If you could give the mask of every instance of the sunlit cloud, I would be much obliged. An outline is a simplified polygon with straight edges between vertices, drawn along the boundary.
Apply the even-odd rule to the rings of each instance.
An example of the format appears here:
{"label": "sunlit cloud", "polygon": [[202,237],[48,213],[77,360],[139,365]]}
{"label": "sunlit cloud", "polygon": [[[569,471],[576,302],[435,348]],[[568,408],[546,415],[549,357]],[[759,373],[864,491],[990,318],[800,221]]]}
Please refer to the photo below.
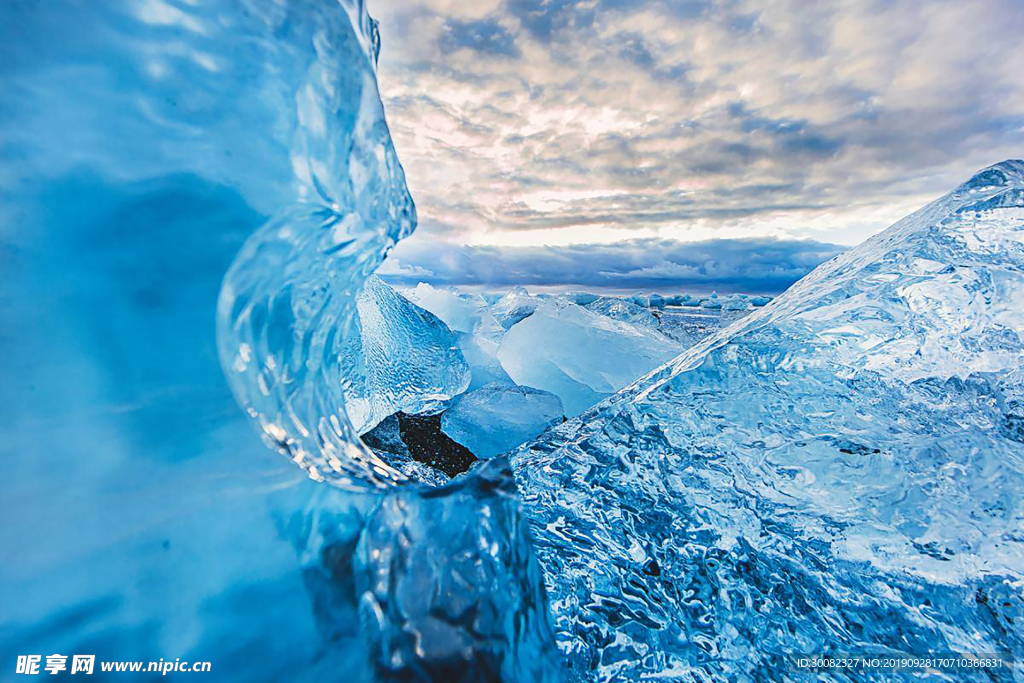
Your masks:
{"label": "sunlit cloud", "polygon": [[[980,167],[1024,153],[1023,13],[1017,0],[860,0],[838,4],[782,0],[747,1],[531,0],[375,0],[370,9],[380,19],[383,41],[380,80],[390,125],[419,210],[421,226],[415,239],[477,247],[557,248],[643,239],[649,246],[728,239],[804,240],[853,245],[955,186]],[[409,248],[403,264],[433,270],[429,262],[414,262]],[[665,266],[661,272],[689,272]]]}

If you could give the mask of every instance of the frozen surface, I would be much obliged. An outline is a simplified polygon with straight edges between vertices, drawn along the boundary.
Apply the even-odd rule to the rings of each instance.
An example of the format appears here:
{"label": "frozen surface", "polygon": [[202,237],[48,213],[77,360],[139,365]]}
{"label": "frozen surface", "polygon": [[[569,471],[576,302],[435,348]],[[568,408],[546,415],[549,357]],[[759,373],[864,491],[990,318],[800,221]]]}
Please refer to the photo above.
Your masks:
{"label": "frozen surface", "polygon": [[717,292],[712,292],[711,296],[700,299],[699,305],[704,308],[713,309],[718,309],[722,308],[723,302],[718,296]]}
{"label": "frozen surface", "polygon": [[393,467],[400,470],[412,481],[429,486],[444,486],[451,478],[439,469],[417,460],[402,438],[399,414],[393,414],[382,420],[370,431],[361,435],[361,439]]}
{"label": "frozen surface", "polygon": [[367,653],[381,679],[470,683],[485,681],[535,681],[556,683],[566,680],[563,660],[555,645],[549,622],[543,580],[534,555],[512,477],[504,459],[494,459],[480,466],[471,477],[461,477],[445,490],[422,494],[408,487],[383,499],[369,518],[358,545],[353,574],[361,623],[372,646]]}
{"label": "frozen surface", "polygon": [[[684,680],[782,679],[791,653],[1021,653],[1024,571],[1024,441],[1020,427],[1024,344],[1024,161],[987,168],[950,194],[818,268],[772,303],[698,344],[661,370],[526,446],[512,458],[551,596],[559,642],[575,673],[606,682],[670,676]],[[990,680],[984,672],[960,671],[957,680]]]}
{"label": "frozen surface", "polygon": [[548,427],[564,420],[562,401],[554,394],[530,387],[490,384],[456,398],[442,417],[442,431],[454,440],[466,447],[476,456],[484,459],[505,453],[538,435]]}
{"label": "frozen surface", "polygon": [[462,333],[459,337],[459,345],[465,358],[471,369],[471,381],[468,389],[477,389],[488,384],[495,383],[514,384],[496,355],[506,331],[491,314],[485,314],[470,333]]}
{"label": "frozen surface", "polygon": [[489,311],[487,301],[481,296],[460,292],[450,288],[435,287],[421,282],[416,287],[403,292],[404,296],[420,307],[432,313],[442,320],[453,332],[471,333]]}
{"label": "frozen surface", "polygon": [[600,295],[588,292],[580,291],[568,291],[559,295],[561,298],[581,306],[586,306],[602,298]]}
{"label": "frozen surface", "polygon": [[496,382],[512,384],[511,380],[501,366],[496,356],[498,347],[506,329],[499,323],[483,296],[460,292],[447,288],[434,287],[426,283],[419,283],[416,287],[405,292],[405,296],[418,305],[436,315],[457,333],[458,345],[471,370],[469,389],[477,389],[487,384]]}
{"label": "frozen surface", "polygon": [[586,309],[605,316],[640,326],[655,329],[659,327],[659,321],[649,308],[637,304],[630,300],[607,297],[602,297],[586,305]]}
{"label": "frozen surface", "polygon": [[511,327],[502,340],[498,356],[504,369],[517,384],[535,387],[556,394],[562,400],[567,416],[574,416],[680,353],[683,349],[678,343],[653,330],[613,319],[568,302],[552,299],[541,302],[532,315]]}
{"label": "frozen surface", "polygon": [[470,370],[450,329],[431,313],[413,304],[376,276],[372,276],[367,281],[357,300],[359,342],[346,347],[343,361],[349,386],[344,398],[346,411],[356,432],[361,434],[371,429],[386,417],[400,411],[413,414],[434,409],[441,403],[461,393],[470,385]]}
{"label": "frozen surface", "polygon": [[[518,382],[547,388],[582,410],[685,348],[654,331],[517,289],[476,322],[473,298],[431,303],[456,334],[366,280],[416,219],[376,93],[377,28],[356,2],[0,2],[0,149],[0,355],[1,499],[0,662],[25,653],[92,653],[107,660],[211,660],[216,681],[531,680],[777,680],[788,676],[784,654],[871,649],[896,653],[1021,651],[1022,329],[1022,174],[1020,162],[986,170],[957,192],[812,274],[788,293],[577,419],[548,431],[513,461],[541,553],[535,558],[509,474],[500,456],[430,490],[396,484],[435,476],[386,434],[393,461],[364,447],[348,417],[370,370],[400,378],[387,406],[408,399],[425,406],[465,384],[464,357],[477,383],[496,357]],[[433,350],[423,368],[442,371],[438,382],[400,366],[409,345]],[[554,649],[543,583],[549,592],[567,675]]]}
{"label": "frozen surface", "polygon": [[730,298],[722,303],[722,311],[747,311],[753,306],[745,297],[739,296],[735,296]]}
{"label": "frozen surface", "polygon": [[[393,536],[379,533],[383,495],[347,492],[309,480],[308,473],[347,487],[368,489],[414,478],[413,468],[394,469],[360,444],[347,420],[344,393],[355,385],[345,346],[361,339],[356,295],[391,245],[414,227],[414,210],[384,122],[374,74],[378,32],[360,2],[148,1],[0,2],[0,358],[0,428],[0,493],[4,514],[0,532],[0,660],[10,676],[18,654],[93,653],[101,660],[208,660],[215,681],[345,681],[355,683],[387,679],[367,653],[386,647],[360,620],[356,587],[372,583],[356,570],[357,545],[372,557],[374,539],[408,553],[417,581],[472,587],[474,615],[461,634],[488,667],[485,680],[542,680],[555,671],[543,600],[507,475],[419,500],[410,486],[400,505],[448,507],[461,535],[434,526],[398,547]],[[407,614],[405,653],[438,631]],[[374,316],[418,316],[378,291]],[[422,666],[441,666],[449,659],[432,646],[417,655]],[[477,573],[445,563],[465,551]],[[444,554],[414,544],[443,537]],[[373,339],[396,341],[395,330],[378,330]],[[251,429],[251,421],[276,452],[269,451]],[[402,605],[373,593],[378,605]],[[363,332],[380,323],[364,317]]]}
{"label": "frozen surface", "polygon": [[[337,639],[324,638],[287,525],[328,498],[336,502],[338,532],[356,527],[366,498],[327,490],[260,443],[224,380],[215,343],[215,313],[221,280],[248,235],[285,207],[306,200],[324,205],[320,190],[344,203],[362,193],[323,169],[339,164],[334,145],[366,148],[339,131],[360,122],[376,187],[365,187],[393,217],[395,230],[410,225],[411,211],[397,168],[379,173],[377,161],[394,162],[380,116],[372,70],[375,36],[370,19],[353,3],[305,3],[302,13],[289,14],[280,3],[214,0],[175,4],[53,1],[0,3],[0,270],[0,424],[5,435],[0,451],[0,606],[0,660],[7,680],[18,654],[90,653],[107,660],[210,660],[213,681],[316,681],[343,669],[351,682],[370,680],[357,623],[336,624]],[[330,211],[305,213],[327,232],[334,221]],[[267,326],[266,344],[296,347]],[[262,312],[284,316],[289,309],[270,306]]]}
{"label": "frozen surface", "polygon": [[530,295],[524,287],[517,286],[500,298],[492,307],[492,312],[499,323],[506,330],[532,314],[539,304],[539,299]]}
{"label": "frozen surface", "polygon": [[679,307],[667,307],[661,314],[659,322],[659,330],[664,334],[679,342],[687,348],[747,315],[745,311],[735,311],[720,309],[709,309],[696,306],[681,306]]}

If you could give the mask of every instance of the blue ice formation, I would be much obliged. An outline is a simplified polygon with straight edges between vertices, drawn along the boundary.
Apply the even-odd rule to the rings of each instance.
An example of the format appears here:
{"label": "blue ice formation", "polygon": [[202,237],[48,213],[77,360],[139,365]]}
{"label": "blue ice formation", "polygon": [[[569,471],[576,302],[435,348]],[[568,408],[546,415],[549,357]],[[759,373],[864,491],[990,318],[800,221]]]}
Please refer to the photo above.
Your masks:
{"label": "blue ice formation", "polygon": [[492,312],[499,323],[507,330],[517,323],[532,315],[539,303],[538,299],[531,296],[526,288],[517,285],[493,305]]}
{"label": "blue ice formation", "polygon": [[682,352],[683,347],[668,337],[654,330],[624,322],[559,299],[549,299],[538,302],[532,314],[510,327],[502,339],[497,355],[504,369],[517,384],[544,390],[560,396],[567,416],[574,416]]}
{"label": "blue ice formation", "polygon": [[629,300],[612,297],[602,297],[584,306],[589,310],[619,320],[644,327],[653,328],[659,328],[659,321],[647,307],[641,306]]}
{"label": "blue ice formation", "polygon": [[[93,653],[103,660],[210,659],[218,681],[531,680],[797,680],[786,659],[794,653],[1021,653],[1024,402],[1022,367],[1024,163],[1008,162],[985,170],[948,196],[823,267],[767,306],[715,333],[725,314],[691,305],[676,328],[670,301],[655,331],[585,310],[592,295],[545,299],[517,291],[467,328],[435,311],[446,327],[368,279],[395,241],[413,229],[416,217],[385,125],[374,74],[378,43],[375,26],[357,0],[20,1],[0,2],[0,150],[0,330],[3,524],[0,528],[0,662],[28,653]],[[505,372],[505,358],[520,382],[531,360],[585,403],[626,387],[579,417],[545,432],[511,459],[524,509],[502,456],[447,481],[407,454],[390,431],[393,460],[362,445],[349,413],[368,424],[393,407],[431,411],[491,369]],[[410,346],[427,353],[409,367],[387,367],[380,360]],[[661,338],[678,329],[697,345],[663,348]],[[268,453],[246,423],[251,420],[268,443],[295,463]],[[636,383],[635,378],[678,351],[683,354]],[[612,361],[635,354],[647,359],[631,369]]]}
{"label": "blue ice formation", "polygon": [[459,477],[445,489],[425,493],[406,486],[384,498],[367,519],[352,562],[359,617],[369,646],[367,652],[379,680],[469,683],[488,681],[557,683],[567,678],[550,626],[542,575],[535,558],[511,473],[504,458],[483,463],[468,477]]}
{"label": "blue ice formation", "polygon": [[415,228],[415,210],[389,136],[374,74],[380,39],[375,25],[360,4],[313,3],[312,8],[283,6],[267,11],[285,33],[266,47],[265,59],[272,60],[277,49],[294,56],[294,69],[278,87],[289,97],[280,144],[287,153],[290,190],[272,208],[273,217],[249,238],[225,276],[218,307],[218,343],[222,364],[238,401],[257,424],[267,443],[318,479],[343,487],[385,486],[406,477],[361,444],[345,410],[345,396],[364,379],[348,340],[357,339],[357,293],[396,242]]}
{"label": "blue ice formation", "polygon": [[344,397],[345,410],[357,434],[369,431],[385,418],[399,411],[414,414],[438,409],[443,403],[466,390],[470,381],[470,370],[450,329],[431,313],[413,304],[376,276],[371,276],[360,291],[357,300],[357,318],[360,334],[344,350],[342,359],[348,384]]}
{"label": "blue ice formation", "polygon": [[468,389],[474,390],[492,382],[513,384],[497,358],[497,350],[506,328],[501,325],[483,296],[459,292],[449,288],[437,288],[425,283],[419,283],[417,287],[403,293],[408,299],[440,318],[457,335],[459,347],[472,372]]}
{"label": "blue ice formation", "polygon": [[581,306],[587,306],[595,302],[602,297],[597,294],[581,291],[572,290],[561,293],[559,296],[571,302]]}
{"label": "blue ice formation", "polygon": [[[1012,657],[1024,648],[1020,619],[1024,609],[1024,314],[1024,161],[1008,161],[986,169],[952,192],[857,247],[825,263],[765,307],[700,342],[666,366],[519,450],[511,459],[543,567],[560,645],[576,675],[592,680],[764,680],[794,677],[791,654],[996,653]],[[990,680],[988,672],[960,671],[957,680]],[[858,680],[873,674],[844,671],[845,679]]]}
{"label": "blue ice formation", "polygon": [[577,414],[681,352],[684,347],[679,341],[692,342],[729,317],[705,317],[703,326],[693,326],[684,334],[679,334],[680,324],[672,318],[664,324],[650,309],[627,299],[577,292],[555,295],[532,295],[523,287],[515,287],[490,306],[482,296],[421,284],[404,295],[442,320],[457,333],[459,347],[471,371],[470,390],[475,391],[491,383],[542,389],[558,396],[570,415]]}
{"label": "blue ice formation", "polygon": [[443,415],[441,423],[441,431],[457,442],[468,448],[476,457],[484,459],[503,454],[536,437],[547,428],[562,421],[565,417],[561,400],[554,394],[530,387],[493,383],[457,397]]}
{"label": "blue ice formation", "polygon": [[[374,681],[449,666],[488,680],[558,679],[543,590],[508,472],[498,463],[437,493],[406,486],[392,498],[361,492],[419,478],[418,463],[382,461],[356,438],[348,398],[376,392],[386,377],[411,377],[392,397],[429,401],[461,390],[467,377],[445,329],[366,280],[395,241],[415,226],[415,212],[385,124],[374,73],[378,44],[376,27],[359,0],[113,0],[0,2],[0,349],[3,359],[0,464],[4,522],[0,527],[0,661],[11,667],[19,654],[95,654],[99,660],[211,660],[216,681]],[[374,538],[402,552],[392,577],[406,565],[419,585],[459,586],[462,603],[440,601],[418,612],[399,595],[361,599],[393,567],[377,561]],[[444,363],[424,375],[381,366],[376,353],[392,342],[419,347],[419,329]],[[441,652],[426,640],[439,631],[438,613],[464,645]],[[474,558],[424,575],[435,558],[470,557]],[[247,422],[294,462],[269,453]],[[383,329],[394,312],[415,327]],[[386,500],[411,514],[407,530]],[[364,628],[378,608],[385,628]],[[402,656],[385,661],[367,655],[379,651]],[[334,485],[311,481],[296,465]],[[422,538],[448,545],[419,547]]]}
{"label": "blue ice formation", "polygon": [[716,292],[712,292],[709,298],[702,298],[700,302],[701,307],[712,309],[718,309],[722,307],[723,303]]}
{"label": "blue ice formation", "polygon": [[405,297],[422,308],[434,314],[455,333],[471,333],[489,312],[489,303],[481,296],[458,291],[453,288],[437,287],[421,282],[415,287],[403,293]]}
{"label": "blue ice formation", "polygon": [[[357,525],[373,500],[318,487],[292,464],[268,451],[255,436],[224,379],[216,346],[215,313],[222,279],[248,236],[272,219],[280,239],[249,252],[283,276],[296,264],[275,248],[293,244],[296,226],[314,226],[332,249],[357,251],[367,272],[386,247],[364,235],[406,232],[414,215],[382,121],[372,67],[376,46],[375,26],[357,2],[51,0],[0,2],[0,213],[0,423],[6,436],[0,450],[0,494],[5,518],[0,533],[0,659],[8,676],[18,654],[89,653],[106,660],[209,660],[216,681],[312,681],[344,670],[354,682],[371,680],[360,651],[323,637],[285,519],[302,514],[316,496],[337,500],[339,526]],[[327,353],[331,324],[318,327],[323,336],[288,336],[292,301],[340,329],[352,320],[328,305],[313,273],[247,310],[266,321],[251,350],[272,350],[281,379],[309,377]],[[309,425],[331,440],[335,389],[322,384],[325,393],[290,403],[298,420],[315,403],[327,420]],[[361,178],[335,172],[352,161],[366,170]],[[348,281],[339,272],[331,281],[344,291]],[[338,217],[354,207],[357,224]],[[295,423],[281,419],[286,441]],[[264,414],[268,426],[284,413]],[[268,358],[251,357],[264,369]]]}

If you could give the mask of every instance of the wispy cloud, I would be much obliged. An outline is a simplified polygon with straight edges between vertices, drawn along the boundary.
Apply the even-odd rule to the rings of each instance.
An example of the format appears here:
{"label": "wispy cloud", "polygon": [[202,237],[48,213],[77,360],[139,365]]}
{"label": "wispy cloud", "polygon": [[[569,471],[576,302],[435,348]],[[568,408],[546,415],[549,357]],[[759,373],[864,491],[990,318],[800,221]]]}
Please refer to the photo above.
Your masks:
{"label": "wispy cloud", "polygon": [[855,0],[843,3],[808,3],[801,0],[662,0],[375,0],[370,9],[380,19],[384,45],[380,79],[391,126],[421,216],[421,239],[478,245],[575,245],[644,237],[653,245],[748,237],[854,244],[954,186],[982,166],[1024,153],[1024,15],[1017,0]]}

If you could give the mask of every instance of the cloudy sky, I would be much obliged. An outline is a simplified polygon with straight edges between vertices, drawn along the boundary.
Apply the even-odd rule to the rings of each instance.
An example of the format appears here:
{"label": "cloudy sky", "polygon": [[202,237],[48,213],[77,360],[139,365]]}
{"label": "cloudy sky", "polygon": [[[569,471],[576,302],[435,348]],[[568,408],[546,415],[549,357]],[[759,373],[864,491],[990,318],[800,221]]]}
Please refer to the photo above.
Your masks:
{"label": "cloudy sky", "polygon": [[396,280],[501,286],[509,284],[606,286],[624,289],[779,291],[819,263],[949,190],[983,166],[1024,154],[1024,12],[1020,0],[655,1],[633,0],[370,0],[370,11],[380,20],[383,43],[379,78],[393,136],[419,210],[420,230],[397,249],[384,268]]}

